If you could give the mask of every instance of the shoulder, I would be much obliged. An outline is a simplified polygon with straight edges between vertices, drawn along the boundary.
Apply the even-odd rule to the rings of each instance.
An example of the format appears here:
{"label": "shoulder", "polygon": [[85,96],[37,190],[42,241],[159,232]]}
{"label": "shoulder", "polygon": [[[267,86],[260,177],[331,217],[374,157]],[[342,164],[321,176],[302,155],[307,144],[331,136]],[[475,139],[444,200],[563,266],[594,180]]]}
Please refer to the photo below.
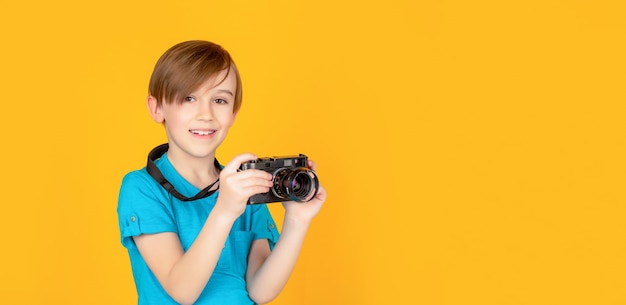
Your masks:
{"label": "shoulder", "polygon": [[122,206],[131,204],[135,204],[143,202],[160,202],[167,198],[167,193],[147,172],[145,168],[133,171],[128,173],[123,177],[119,193],[119,205]]}
{"label": "shoulder", "polygon": [[152,179],[148,173],[145,167],[144,168],[136,170],[129,172],[125,175],[124,176],[122,180],[122,186],[126,185],[127,184],[132,184],[140,182],[147,182],[148,178]]}
{"label": "shoulder", "polygon": [[128,173],[123,177],[120,191],[120,195],[131,192],[144,190],[147,188],[149,189],[158,184],[147,172],[145,168],[133,171]]}
{"label": "shoulder", "polygon": [[119,194],[117,210],[119,223],[122,239],[122,244],[129,249],[136,247],[131,237],[138,236],[142,234],[152,234],[164,232],[177,232],[171,198],[167,192],[143,169],[128,173],[123,178]]}

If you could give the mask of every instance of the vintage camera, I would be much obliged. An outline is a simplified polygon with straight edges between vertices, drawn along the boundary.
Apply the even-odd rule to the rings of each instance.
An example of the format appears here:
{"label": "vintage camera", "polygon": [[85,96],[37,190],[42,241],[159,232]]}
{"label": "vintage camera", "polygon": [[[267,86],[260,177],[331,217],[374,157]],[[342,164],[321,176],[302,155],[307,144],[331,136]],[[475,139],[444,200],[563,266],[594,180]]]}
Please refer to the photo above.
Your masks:
{"label": "vintage camera", "polygon": [[304,202],[309,201],[318,193],[319,183],[316,173],[307,167],[307,156],[302,153],[297,156],[271,157],[261,158],[242,163],[239,170],[258,169],[272,174],[273,186],[267,193],[257,194],[249,198],[248,204],[252,204],[278,202],[289,201]]}

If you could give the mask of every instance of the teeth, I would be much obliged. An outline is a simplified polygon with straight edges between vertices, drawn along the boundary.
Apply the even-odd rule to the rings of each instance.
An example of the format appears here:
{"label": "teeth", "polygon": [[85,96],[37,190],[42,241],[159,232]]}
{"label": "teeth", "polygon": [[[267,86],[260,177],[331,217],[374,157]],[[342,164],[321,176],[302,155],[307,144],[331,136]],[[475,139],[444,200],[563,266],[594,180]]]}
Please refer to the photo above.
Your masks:
{"label": "teeth", "polygon": [[206,131],[194,130],[190,130],[193,134],[202,135],[207,135],[212,134],[216,131],[211,130],[213,131]]}

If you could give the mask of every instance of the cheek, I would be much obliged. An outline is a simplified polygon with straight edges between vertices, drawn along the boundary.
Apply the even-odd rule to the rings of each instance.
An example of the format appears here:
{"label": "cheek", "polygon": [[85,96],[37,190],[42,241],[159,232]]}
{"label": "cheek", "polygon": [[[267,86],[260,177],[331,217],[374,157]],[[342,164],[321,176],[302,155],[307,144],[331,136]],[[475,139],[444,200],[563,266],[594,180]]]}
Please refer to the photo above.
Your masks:
{"label": "cheek", "polygon": [[233,114],[228,118],[228,127],[230,127],[234,124],[236,116],[237,115]]}
{"label": "cheek", "polygon": [[164,120],[169,122],[172,123],[184,122],[190,119],[190,115],[188,114],[184,111],[171,111],[164,113]]}
{"label": "cheek", "polygon": [[237,114],[232,113],[232,109],[229,109],[231,110],[221,112],[220,115],[220,122],[223,127],[231,127],[234,122],[236,115]]}

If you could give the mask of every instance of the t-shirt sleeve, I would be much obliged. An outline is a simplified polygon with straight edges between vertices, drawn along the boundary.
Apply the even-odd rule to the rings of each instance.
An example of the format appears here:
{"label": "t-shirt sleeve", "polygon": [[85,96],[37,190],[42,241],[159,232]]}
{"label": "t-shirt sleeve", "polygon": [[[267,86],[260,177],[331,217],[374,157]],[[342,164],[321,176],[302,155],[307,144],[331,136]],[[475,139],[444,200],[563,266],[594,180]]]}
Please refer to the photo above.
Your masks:
{"label": "t-shirt sleeve", "polygon": [[271,250],[279,239],[279,233],[276,224],[273,219],[266,204],[262,204],[252,205],[253,209],[252,214],[253,218],[252,225],[252,231],[254,234],[254,239],[268,239],[269,244]]}
{"label": "t-shirt sleeve", "polygon": [[156,182],[146,174],[145,176],[141,171],[136,171],[128,174],[124,177],[120,190],[118,202],[118,218],[121,235],[121,242],[126,248],[130,249],[135,247],[132,237],[144,234],[152,234],[166,232],[173,232],[177,233],[177,229],[168,197]]}

